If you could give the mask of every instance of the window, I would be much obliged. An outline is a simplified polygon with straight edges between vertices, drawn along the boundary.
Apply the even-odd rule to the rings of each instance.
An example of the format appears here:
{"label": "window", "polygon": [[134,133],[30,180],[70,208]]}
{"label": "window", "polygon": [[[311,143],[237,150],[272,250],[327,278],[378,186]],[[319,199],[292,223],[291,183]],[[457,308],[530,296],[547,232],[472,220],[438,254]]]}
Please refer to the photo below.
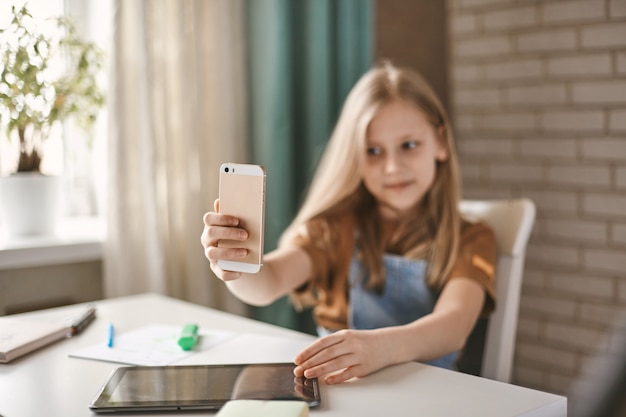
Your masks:
{"label": "window", "polygon": [[[86,137],[86,133],[67,122],[63,124],[62,135],[52,136],[45,143],[41,171],[48,174],[61,175],[63,182],[63,191],[61,213],[64,218],[87,217],[102,217],[104,210],[104,196],[106,176],[106,151],[107,119],[106,108],[100,112],[92,137]],[[105,51],[106,61],[110,61],[111,13],[111,1],[93,0],[10,0],[0,5],[0,27],[5,28],[10,24],[11,15],[10,10],[13,5],[18,8],[25,4],[36,22],[38,29],[47,34],[57,29],[48,19],[52,17],[67,16],[72,20],[81,35],[95,42]],[[17,141],[9,142],[2,131],[0,133],[0,175],[7,175],[15,171],[18,151]],[[106,62],[100,83],[105,92],[107,85]],[[62,67],[63,63],[59,56],[54,64]]]}
{"label": "window", "polygon": [[[41,168],[44,172],[60,175],[63,181],[61,218],[57,226],[57,237],[37,237],[7,240],[0,219],[0,270],[95,260],[102,258],[102,243],[105,235],[104,212],[104,199],[106,183],[106,158],[107,114],[104,108],[99,116],[89,146],[85,146],[84,138],[77,136],[84,133],[70,127],[63,129],[63,136],[48,141]],[[80,34],[97,43],[104,51],[107,58],[102,76],[102,88],[107,91],[107,67],[111,56],[112,16],[111,0],[10,0],[0,2],[0,27],[5,28],[9,24],[11,6],[21,7],[25,2],[34,19],[44,23],[48,17],[70,16]],[[6,137],[0,131],[0,175],[7,175],[15,170],[17,147],[9,145]]]}

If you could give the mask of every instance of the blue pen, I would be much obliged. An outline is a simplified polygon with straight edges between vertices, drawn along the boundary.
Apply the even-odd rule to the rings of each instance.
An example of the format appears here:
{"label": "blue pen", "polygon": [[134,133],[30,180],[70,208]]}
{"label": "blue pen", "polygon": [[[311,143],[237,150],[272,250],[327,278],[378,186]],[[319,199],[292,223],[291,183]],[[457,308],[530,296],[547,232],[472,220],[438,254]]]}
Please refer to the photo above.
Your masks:
{"label": "blue pen", "polygon": [[107,347],[111,348],[113,347],[114,339],[114,329],[113,324],[110,323],[108,326],[107,339]]}

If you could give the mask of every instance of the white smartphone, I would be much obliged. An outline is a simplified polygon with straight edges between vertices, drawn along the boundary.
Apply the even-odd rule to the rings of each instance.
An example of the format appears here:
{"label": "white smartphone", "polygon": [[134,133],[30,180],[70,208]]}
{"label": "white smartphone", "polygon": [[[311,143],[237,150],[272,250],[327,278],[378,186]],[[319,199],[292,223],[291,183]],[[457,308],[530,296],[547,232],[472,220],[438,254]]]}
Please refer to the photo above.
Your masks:
{"label": "white smartphone", "polygon": [[263,166],[247,164],[223,163],[220,168],[219,183],[219,212],[237,217],[240,221],[239,226],[247,230],[249,236],[246,241],[221,240],[217,243],[219,247],[245,248],[249,251],[246,257],[238,261],[219,260],[218,265],[225,270],[252,273],[258,272],[262,266],[264,233],[266,174]]}

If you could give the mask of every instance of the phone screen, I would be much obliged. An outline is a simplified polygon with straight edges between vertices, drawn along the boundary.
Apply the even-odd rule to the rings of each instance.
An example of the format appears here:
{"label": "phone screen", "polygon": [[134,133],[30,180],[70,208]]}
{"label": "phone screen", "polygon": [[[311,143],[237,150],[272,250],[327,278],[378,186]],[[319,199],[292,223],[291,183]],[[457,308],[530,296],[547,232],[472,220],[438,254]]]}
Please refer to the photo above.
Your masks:
{"label": "phone screen", "polygon": [[244,242],[238,241],[220,240],[218,246],[223,247],[245,247],[248,251],[247,256],[237,262],[220,260],[218,263],[222,269],[252,273],[257,272],[262,264],[263,254],[264,224],[265,190],[265,169],[261,166],[257,165],[226,163],[220,167],[219,203],[219,212],[239,218],[241,228],[246,229],[250,237]]}

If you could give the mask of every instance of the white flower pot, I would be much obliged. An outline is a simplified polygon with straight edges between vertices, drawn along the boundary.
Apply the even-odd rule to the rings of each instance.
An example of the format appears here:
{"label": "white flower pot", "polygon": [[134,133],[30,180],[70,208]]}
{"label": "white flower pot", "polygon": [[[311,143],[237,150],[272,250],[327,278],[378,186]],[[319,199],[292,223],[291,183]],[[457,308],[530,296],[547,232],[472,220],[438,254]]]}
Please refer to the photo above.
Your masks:
{"label": "white flower pot", "polygon": [[59,216],[61,181],[61,176],[49,176],[34,172],[18,173],[0,178],[0,217],[4,229],[9,238],[32,236],[50,236],[55,234],[57,222]]}

